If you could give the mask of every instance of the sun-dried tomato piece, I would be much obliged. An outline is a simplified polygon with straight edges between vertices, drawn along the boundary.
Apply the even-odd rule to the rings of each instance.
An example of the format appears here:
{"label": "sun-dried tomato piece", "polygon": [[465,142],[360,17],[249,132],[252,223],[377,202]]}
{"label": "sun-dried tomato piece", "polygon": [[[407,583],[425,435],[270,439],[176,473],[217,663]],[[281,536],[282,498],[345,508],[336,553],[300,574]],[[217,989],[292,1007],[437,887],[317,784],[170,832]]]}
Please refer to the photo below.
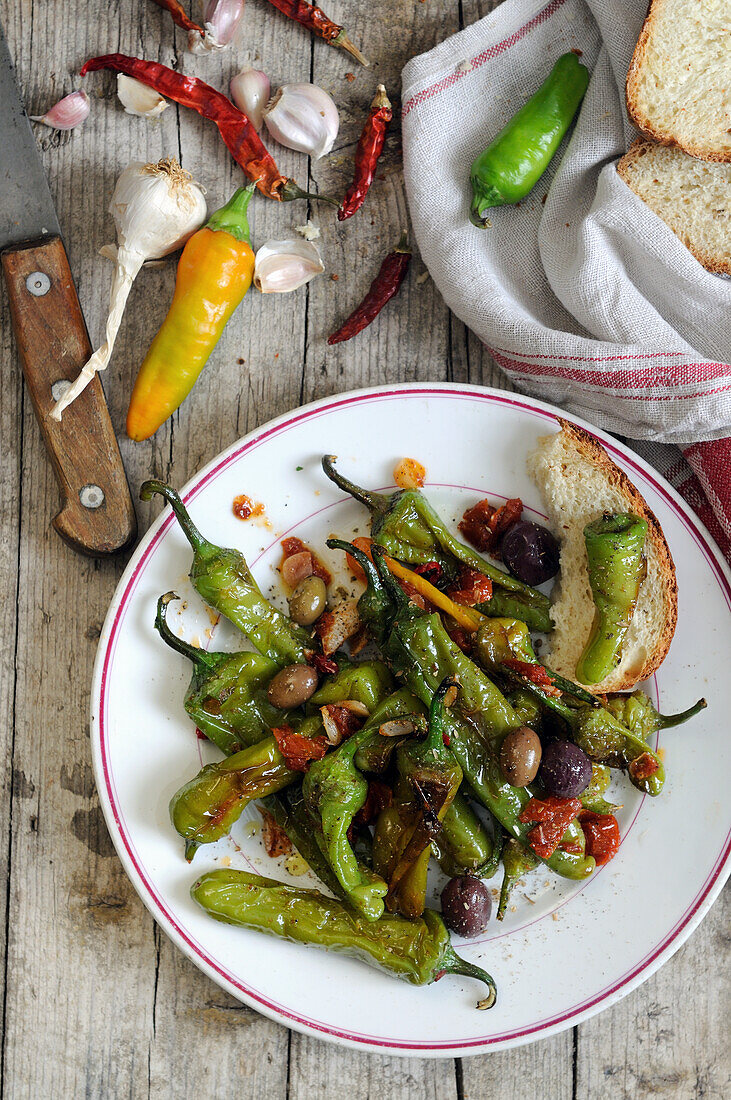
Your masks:
{"label": "sun-dried tomato piece", "polygon": [[562,694],[561,690],[556,686],[554,680],[543,666],[537,663],[526,662],[513,658],[507,658],[500,663],[504,666],[514,671],[542,689],[545,694],[558,697]]}
{"label": "sun-dried tomato piece", "polygon": [[321,675],[332,675],[338,673],[338,666],[336,661],[329,657],[326,657],[321,654],[312,653],[307,662]]}
{"label": "sun-dried tomato piece", "polygon": [[353,824],[358,827],[371,825],[376,819],[382,810],[387,808],[391,805],[393,797],[391,788],[385,783],[379,780],[370,780],[368,786],[368,793],[364,804],[353,819]]}
{"label": "sun-dried tomato piece", "polygon": [[611,860],[618,850],[620,845],[620,835],[618,823],[613,814],[600,814],[586,810],[579,814],[579,818],[586,840],[586,851],[588,855],[593,856],[598,866],[604,865]]}
{"label": "sun-dried tomato piece", "polygon": [[[355,578],[364,583],[366,582],[366,576],[362,568],[353,556],[346,552],[346,560],[348,567]],[[363,537],[357,537],[352,540],[355,547],[360,550],[372,561],[372,553],[371,549],[373,541],[371,538]]]}
{"label": "sun-dried tomato piece", "polygon": [[327,739],[321,734],[311,738],[294,732],[290,726],[272,728],[272,733],[288,768],[293,771],[306,772],[313,761],[321,759],[326,754],[328,747]]}
{"label": "sun-dried tomato piece", "polygon": [[464,513],[459,529],[466,539],[479,550],[493,554],[497,550],[499,542],[508,529],[518,522],[522,514],[523,506],[520,498],[511,498],[498,508],[494,508],[487,499],[483,499]]}
{"label": "sun-dried tomato piece", "polygon": [[581,800],[564,798],[556,796],[549,796],[544,799],[531,798],[522,811],[519,820],[524,823],[535,822],[539,823],[527,834],[527,841],[539,857],[545,859],[550,857],[559,845],[566,830],[581,809]]}
{"label": "sun-dried tomato piece", "polygon": [[293,846],[285,831],[281,828],[270,813],[262,807],[258,807],[263,820],[262,825],[262,841],[267,854],[271,859],[290,854],[293,850]]}
{"label": "sun-dried tomato piece", "polygon": [[455,624],[448,624],[446,628],[448,635],[463,652],[469,655],[472,651],[475,635]]}
{"label": "sun-dried tomato piece", "polygon": [[436,561],[428,561],[428,562],[412,566],[412,571],[417,574],[423,577],[431,584],[436,585],[441,580],[443,573],[442,566]]}
{"label": "sun-dried tomato piece", "polygon": [[628,769],[631,777],[637,780],[643,780],[649,778],[658,771],[659,767],[657,759],[650,752],[645,752],[640,755],[630,762]]}
{"label": "sun-dried tomato piece", "polygon": [[320,711],[325,729],[325,736],[329,745],[338,745],[362,727],[365,715],[359,713],[351,707],[335,704],[328,704],[321,707]]}
{"label": "sun-dried tomato piece", "polygon": [[461,567],[458,579],[446,590],[446,594],[456,603],[466,606],[474,607],[478,604],[489,601],[492,596],[493,587],[490,579],[477,570],[467,567]]}

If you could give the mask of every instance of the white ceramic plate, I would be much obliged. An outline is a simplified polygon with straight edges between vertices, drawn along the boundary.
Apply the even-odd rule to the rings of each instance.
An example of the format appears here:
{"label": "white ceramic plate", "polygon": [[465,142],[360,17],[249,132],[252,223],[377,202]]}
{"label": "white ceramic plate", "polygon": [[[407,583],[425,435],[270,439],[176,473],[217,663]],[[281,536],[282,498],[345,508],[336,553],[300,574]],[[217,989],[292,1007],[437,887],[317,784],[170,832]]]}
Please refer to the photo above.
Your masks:
{"label": "white ceramic plate", "polygon": [[[460,953],[493,973],[499,986],[498,1005],[490,1012],[474,1010],[481,986],[451,975],[432,987],[415,988],[350,960],[212,921],[190,900],[189,888],[199,873],[219,865],[252,869],[287,879],[285,867],[268,860],[249,822],[258,816],[252,807],[230,836],[200,851],[188,867],[167,816],[169,798],[214,752],[197,740],[181,704],[191,665],[163,645],[153,629],[156,598],[173,587],[188,601],[179,623],[188,638],[216,648],[240,648],[230,624],[214,626],[187,579],[191,553],[167,507],[138,546],[113,599],[101,637],[92,690],[92,738],[96,780],[110,832],[129,877],[158,923],[193,962],[230,993],[287,1026],[363,1049],[421,1056],[467,1055],[525,1043],[574,1025],[625,996],[666,961],[698,924],[721,889],[729,869],[729,808],[725,742],[731,701],[728,655],[731,650],[731,585],[727,571],[707,533],[674,490],[632,452],[596,432],[648,501],[664,528],[678,568],[679,626],[668,657],[649,688],[665,712],[679,711],[704,694],[709,708],[689,725],[661,736],[668,778],[661,797],[651,801],[620,780],[622,847],[614,860],[580,887],[538,869],[525,883],[508,918],[471,942],[455,942]],[[213,542],[242,548],[264,590],[278,593],[279,538],[294,533],[319,550],[337,569],[341,556],[323,548],[330,533],[348,537],[367,528],[364,509],[334,489],[319,470],[321,453],[338,454],[340,470],[367,487],[389,485],[396,459],[417,457],[428,468],[426,492],[445,518],[458,518],[471,501],[517,495],[540,516],[541,500],[526,473],[526,457],[540,435],[556,430],[556,409],[525,398],[470,386],[412,385],[361,391],[323,400],[275,420],[231,447],[190,481],[183,494],[194,519]],[[241,522],[232,513],[232,500],[242,492],[266,505],[266,520]]]}

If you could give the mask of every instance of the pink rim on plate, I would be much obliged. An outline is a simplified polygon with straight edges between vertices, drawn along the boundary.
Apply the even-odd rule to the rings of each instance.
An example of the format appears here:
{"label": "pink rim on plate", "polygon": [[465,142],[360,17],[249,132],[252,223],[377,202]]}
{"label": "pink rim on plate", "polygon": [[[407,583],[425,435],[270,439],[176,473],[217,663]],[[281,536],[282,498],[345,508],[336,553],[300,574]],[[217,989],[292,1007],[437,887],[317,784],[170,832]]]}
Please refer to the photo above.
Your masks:
{"label": "pink rim on plate", "polygon": [[[674,926],[651,951],[618,979],[565,1011],[536,1021],[527,1027],[471,1038],[436,1042],[404,1041],[337,1028],[276,1003],[229,971],[186,930],[164,902],[136,850],[117,797],[109,760],[107,711],[109,683],[118,634],[130,600],[149,561],[174,519],[166,508],[141,541],[120,582],[104,626],[94,668],[91,702],[92,749],[96,781],[105,817],[118,854],[140,897],[160,926],[196,965],[234,996],[286,1026],[361,1049],[427,1056],[464,1055],[534,1041],[575,1025],[621,999],[649,977],[676,952],[707,913],[731,870],[731,832],[727,835],[707,877]],[[641,482],[651,485],[688,531],[710,568],[727,607],[731,610],[731,576],[711,537],[677,492],[638,456],[596,428],[545,403],[498,391],[465,385],[414,383],[352,392],[318,401],[269,422],[232,446],[191,480],[181,494],[187,505],[228,466],[266,441],[282,434],[304,421],[311,421],[338,408],[363,403],[421,398],[477,401],[510,407],[553,424],[559,416],[595,434],[610,453]]]}

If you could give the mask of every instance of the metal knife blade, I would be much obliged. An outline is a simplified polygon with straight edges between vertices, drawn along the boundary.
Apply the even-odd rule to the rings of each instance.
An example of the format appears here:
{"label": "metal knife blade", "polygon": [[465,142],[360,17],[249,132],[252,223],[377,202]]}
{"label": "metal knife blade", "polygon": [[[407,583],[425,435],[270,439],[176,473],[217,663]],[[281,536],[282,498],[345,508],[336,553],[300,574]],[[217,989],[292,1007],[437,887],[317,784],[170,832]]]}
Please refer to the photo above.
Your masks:
{"label": "metal knife blade", "polygon": [[0,244],[1,249],[26,241],[40,239],[45,236],[62,236],[34,136],[18,91],[13,63],[2,31],[0,27],[0,134]]}
{"label": "metal knife blade", "polygon": [[74,379],[92,351],[46,178],[15,80],[13,64],[0,27],[0,265],[7,285],[9,308],[19,356],[28,389],[61,492],[62,506],[52,523],[58,532],[75,550],[95,556],[114,554],[128,546],[136,534],[136,519],[118,445],[98,375],[64,414],[61,424],[48,416],[60,392]]}

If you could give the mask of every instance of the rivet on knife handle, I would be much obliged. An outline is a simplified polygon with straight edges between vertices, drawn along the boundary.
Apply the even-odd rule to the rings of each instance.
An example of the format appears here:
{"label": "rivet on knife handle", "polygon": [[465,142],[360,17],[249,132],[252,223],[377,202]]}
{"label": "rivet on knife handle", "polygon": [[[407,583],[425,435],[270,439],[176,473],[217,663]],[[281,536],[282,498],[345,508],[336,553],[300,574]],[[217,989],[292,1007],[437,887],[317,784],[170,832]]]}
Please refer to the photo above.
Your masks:
{"label": "rivet on knife handle", "polygon": [[62,493],[63,506],[53,521],[56,530],[76,550],[95,556],[114,554],[129,545],[136,535],[136,518],[116,438],[110,419],[100,380],[96,377],[83,394],[65,412],[60,424],[47,416],[65,385],[74,379],[92,351],[62,241],[56,237],[3,252],[2,265],[8,287],[12,319],[25,378]]}

